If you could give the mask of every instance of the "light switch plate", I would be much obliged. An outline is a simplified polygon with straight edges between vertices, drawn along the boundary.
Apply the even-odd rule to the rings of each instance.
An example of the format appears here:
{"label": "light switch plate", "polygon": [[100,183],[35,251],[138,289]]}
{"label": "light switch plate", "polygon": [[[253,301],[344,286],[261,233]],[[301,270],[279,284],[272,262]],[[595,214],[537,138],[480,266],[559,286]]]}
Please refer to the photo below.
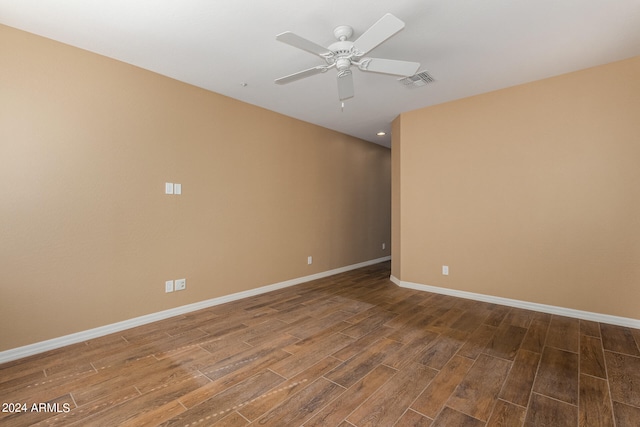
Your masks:
{"label": "light switch plate", "polygon": [[174,194],[179,195],[181,195],[181,184],[177,183],[174,183]]}
{"label": "light switch plate", "polygon": [[165,183],[165,194],[174,194],[174,184],[172,183],[167,183],[169,182]]}
{"label": "light switch plate", "polygon": [[174,284],[173,280],[171,280],[165,282],[165,291],[166,293],[173,292],[174,290]]}

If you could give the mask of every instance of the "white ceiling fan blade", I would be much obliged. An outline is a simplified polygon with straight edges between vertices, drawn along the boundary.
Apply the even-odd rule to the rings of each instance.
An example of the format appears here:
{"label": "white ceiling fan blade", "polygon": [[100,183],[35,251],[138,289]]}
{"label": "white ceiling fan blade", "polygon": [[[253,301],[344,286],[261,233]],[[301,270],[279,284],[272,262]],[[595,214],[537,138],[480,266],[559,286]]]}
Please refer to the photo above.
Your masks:
{"label": "white ceiling fan blade", "polygon": [[387,13],[379,20],[375,23],[356,40],[354,42],[354,47],[364,55],[386,40],[404,28],[405,25],[403,21],[391,14]]}
{"label": "white ceiling fan blade", "polygon": [[317,66],[312,68],[311,68],[286,76],[285,76],[275,80],[275,84],[285,84],[307,77],[324,72],[330,67],[326,66]]}
{"label": "white ceiling fan blade", "polygon": [[338,74],[338,91],[340,102],[350,98],[354,97],[354,88],[352,72],[349,69]]}
{"label": "white ceiling fan blade", "polygon": [[375,58],[364,58],[359,61],[358,66],[360,70],[365,71],[388,74],[406,76],[414,75],[418,70],[420,66],[420,63],[414,62],[395,60]]}
{"label": "white ceiling fan blade", "polygon": [[276,40],[277,40],[290,45],[314,54],[324,57],[333,55],[327,48],[326,48],[295,34],[291,32],[287,31],[276,36]]}

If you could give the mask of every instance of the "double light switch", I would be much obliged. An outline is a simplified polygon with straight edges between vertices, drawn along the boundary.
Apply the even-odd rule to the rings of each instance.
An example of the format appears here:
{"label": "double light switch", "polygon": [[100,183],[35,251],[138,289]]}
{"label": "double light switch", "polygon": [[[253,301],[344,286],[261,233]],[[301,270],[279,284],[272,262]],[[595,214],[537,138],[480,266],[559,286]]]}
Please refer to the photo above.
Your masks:
{"label": "double light switch", "polygon": [[181,184],[177,183],[167,183],[169,182],[165,183],[165,194],[171,194],[180,195],[181,193]]}

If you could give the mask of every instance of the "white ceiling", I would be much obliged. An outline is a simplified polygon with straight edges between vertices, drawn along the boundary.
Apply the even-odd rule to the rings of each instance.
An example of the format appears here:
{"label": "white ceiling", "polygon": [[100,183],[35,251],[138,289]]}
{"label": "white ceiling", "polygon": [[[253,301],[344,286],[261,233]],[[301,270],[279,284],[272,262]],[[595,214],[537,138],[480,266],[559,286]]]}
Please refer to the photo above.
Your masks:
{"label": "white ceiling", "polygon": [[[236,99],[386,146],[390,146],[390,123],[399,113],[452,100],[640,55],[640,0],[269,0],[0,0],[0,23],[40,35],[126,62]],[[372,51],[370,56],[421,62],[420,71],[427,70],[436,80],[435,84],[409,89],[397,82],[398,77],[354,70],[355,97],[346,101],[343,112],[338,100],[335,69],[282,86],[274,84],[274,79],[324,63],[319,57],[277,41],[274,36],[288,30],[326,47],[334,42],[333,27],[346,24],[353,27],[355,39],[388,11],[407,23],[404,29]],[[380,129],[388,132],[384,138],[375,136]]]}

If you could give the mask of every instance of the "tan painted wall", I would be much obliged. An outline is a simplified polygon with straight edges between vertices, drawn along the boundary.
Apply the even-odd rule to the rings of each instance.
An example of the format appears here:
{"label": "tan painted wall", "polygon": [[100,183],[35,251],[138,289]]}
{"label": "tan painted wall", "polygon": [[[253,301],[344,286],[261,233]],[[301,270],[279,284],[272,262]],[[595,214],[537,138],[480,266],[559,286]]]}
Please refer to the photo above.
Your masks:
{"label": "tan painted wall", "polygon": [[401,147],[402,140],[401,133],[402,128],[401,123],[402,117],[398,116],[392,123],[392,144],[391,167],[392,193],[391,228],[392,232],[391,237],[392,242],[391,249],[393,256],[391,262],[391,275],[397,278],[401,277],[401,263],[402,259],[401,244],[401,156],[402,152]]}
{"label": "tan painted wall", "polygon": [[[0,351],[191,303],[390,255],[390,150],[379,146],[252,106],[116,61],[0,25],[0,261]],[[164,281],[187,277],[187,291],[164,294]],[[164,195],[164,182],[182,183],[183,196]],[[307,266],[308,255],[313,256],[313,265]]]}
{"label": "tan painted wall", "polygon": [[[391,149],[400,149],[401,221],[401,267],[399,280],[636,319],[640,319],[640,56],[631,59],[415,111],[401,115],[401,144]],[[450,276],[441,275],[441,265],[450,266]]]}

